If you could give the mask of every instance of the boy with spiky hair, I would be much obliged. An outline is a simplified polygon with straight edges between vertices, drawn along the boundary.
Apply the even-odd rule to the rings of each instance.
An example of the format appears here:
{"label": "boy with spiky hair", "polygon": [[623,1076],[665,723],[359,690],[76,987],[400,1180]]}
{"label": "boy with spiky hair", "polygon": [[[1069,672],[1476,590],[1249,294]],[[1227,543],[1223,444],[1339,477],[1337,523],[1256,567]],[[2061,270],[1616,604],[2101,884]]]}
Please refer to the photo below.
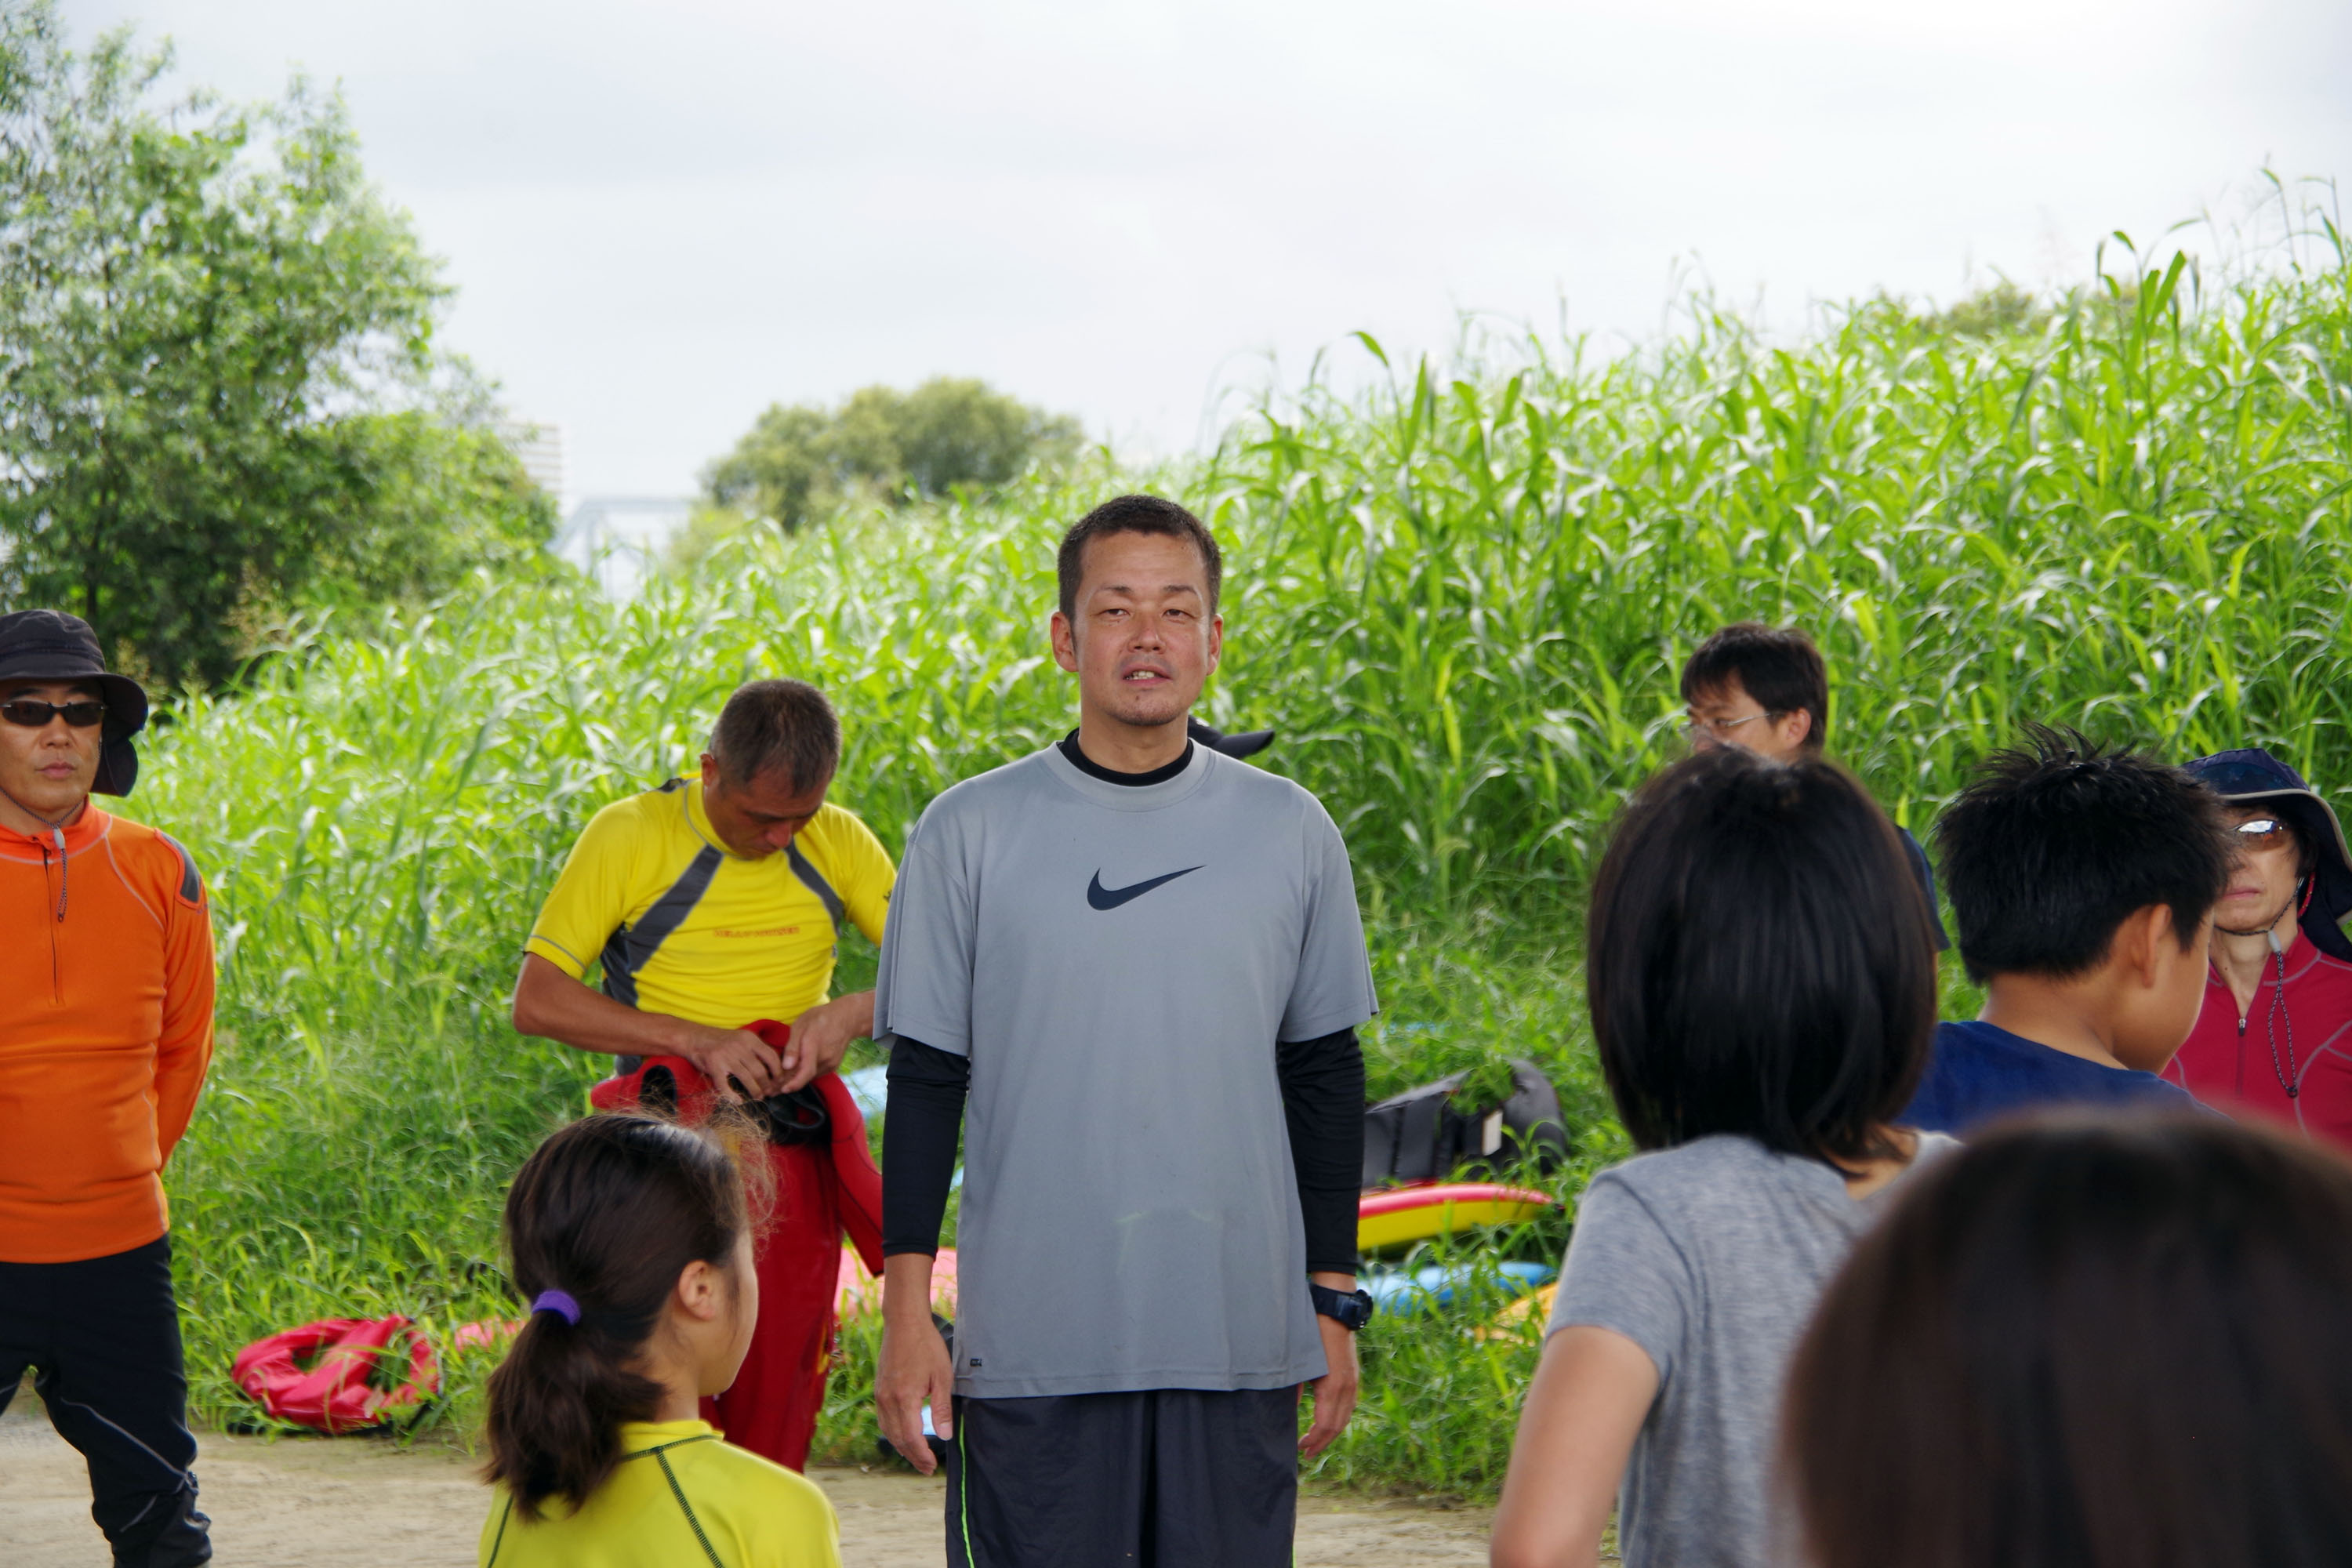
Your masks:
{"label": "boy with spiky hair", "polygon": [[1967,973],[1988,989],[1979,1019],[1938,1026],[1932,1061],[1902,1121],[1916,1128],[1958,1133],[2005,1113],[2066,1104],[2193,1104],[2185,1091],[2158,1077],[2193,1027],[2203,996],[2214,909],[2228,886],[2232,851],[2219,799],[2182,771],[2134,752],[2100,747],[2075,732],[2030,725],[2023,744],[1993,753],[1934,830]]}

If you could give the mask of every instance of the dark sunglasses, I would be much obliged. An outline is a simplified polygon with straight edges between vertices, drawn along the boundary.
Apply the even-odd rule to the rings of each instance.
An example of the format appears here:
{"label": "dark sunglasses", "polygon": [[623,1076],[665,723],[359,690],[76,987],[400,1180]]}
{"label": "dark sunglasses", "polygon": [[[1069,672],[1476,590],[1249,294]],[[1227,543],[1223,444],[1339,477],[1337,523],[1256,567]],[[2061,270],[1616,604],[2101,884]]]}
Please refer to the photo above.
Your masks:
{"label": "dark sunglasses", "polygon": [[2253,818],[2237,826],[2235,832],[2244,837],[2266,845],[2288,833],[2290,829],[2284,822],[2274,818]]}
{"label": "dark sunglasses", "polygon": [[29,728],[44,728],[54,718],[61,716],[70,727],[88,728],[100,724],[106,710],[104,702],[94,700],[79,700],[60,705],[32,699],[18,699],[0,703],[0,716],[14,724]]}

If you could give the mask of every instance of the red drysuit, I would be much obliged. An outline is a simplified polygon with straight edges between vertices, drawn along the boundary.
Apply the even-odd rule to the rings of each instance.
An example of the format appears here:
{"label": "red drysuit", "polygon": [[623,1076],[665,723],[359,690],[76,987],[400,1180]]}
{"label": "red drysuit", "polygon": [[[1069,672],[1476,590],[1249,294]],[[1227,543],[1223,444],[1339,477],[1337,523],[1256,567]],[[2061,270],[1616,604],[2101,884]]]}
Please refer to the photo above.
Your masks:
{"label": "red drysuit", "polygon": [[[703,1416],[722,1431],[728,1441],[797,1471],[803,1468],[822,1405],[835,1333],[844,1235],[873,1274],[881,1273],[881,1176],[870,1155],[863,1116],[846,1085],[830,1071],[814,1081],[828,1110],[828,1142],[766,1146],[775,1187],[773,1208],[755,1244],[761,1302],[750,1349],[734,1384],[722,1394],[701,1401]],[[668,1068],[677,1078],[679,1108],[690,1117],[708,1086],[692,1066],[678,1058],[656,1058],[645,1066]],[[600,1084],[591,1099],[603,1109],[618,1109],[635,1104],[636,1075]],[[784,1026],[764,1022],[745,1026],[781,1049],[789,1033]]]}
{"label": "red drysuit", "polygon": [[872,1273],[881,1273],[881,1175],[869,1152],[863,1117],[846,1086],[830,1071],[817,1079],[830,1114],[830,1144],[770,1145],[767,1150],[776,1185],[774,1214],[756,1243],[761,1306],[749,1352],[732,1387],[715,1398],[702,1401],[703,1415],[725,1434],[727,1440],[796,1471],[803,1469],[822,1405],[835,1333],[842,1240],[845,1233]]}

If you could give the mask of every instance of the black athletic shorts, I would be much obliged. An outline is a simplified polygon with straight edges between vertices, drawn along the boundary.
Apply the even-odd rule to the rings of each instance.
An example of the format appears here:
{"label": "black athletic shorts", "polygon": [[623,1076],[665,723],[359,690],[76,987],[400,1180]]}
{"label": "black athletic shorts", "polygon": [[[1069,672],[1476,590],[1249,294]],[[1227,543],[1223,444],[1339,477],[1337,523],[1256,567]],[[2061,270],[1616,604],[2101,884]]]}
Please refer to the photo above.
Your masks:
{"label": "black athletic shorts", "polygon": [[1267,1391],[1162,1390],[1025,1398],[955,1399],[955,1441],[946,1446],[948,1556],[952,1568],[1087,1568],[1123,1563],[1150,1568],[1287,1568],[1293,1561],[1297,1469],[1297,1388]]}

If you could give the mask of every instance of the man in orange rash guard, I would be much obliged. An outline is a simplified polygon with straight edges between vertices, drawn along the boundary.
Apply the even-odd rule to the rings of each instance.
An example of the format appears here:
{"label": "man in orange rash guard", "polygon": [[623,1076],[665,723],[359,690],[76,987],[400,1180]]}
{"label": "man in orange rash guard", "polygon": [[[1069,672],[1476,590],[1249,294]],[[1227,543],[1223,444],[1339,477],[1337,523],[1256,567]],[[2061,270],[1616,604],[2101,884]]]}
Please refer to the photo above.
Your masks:
{"label": "man in orange rash guard", "polygon": [[90,794],[128,795],[137,772],[130,737],[144,725],[148,699],[134,680],[108,672],[89,626],[59,611],[28,610],[0,616],[0,1409],[9,1404],[27,1366],[53,1426],[88,1461],[95,1518],[121,1566],[173,1568],[211,1561],[207,1521],[198,1509],[161,1169],[187,1125],[210,1058],[215,965],[205,888],[189,855],[163,833],[100,810]]}

